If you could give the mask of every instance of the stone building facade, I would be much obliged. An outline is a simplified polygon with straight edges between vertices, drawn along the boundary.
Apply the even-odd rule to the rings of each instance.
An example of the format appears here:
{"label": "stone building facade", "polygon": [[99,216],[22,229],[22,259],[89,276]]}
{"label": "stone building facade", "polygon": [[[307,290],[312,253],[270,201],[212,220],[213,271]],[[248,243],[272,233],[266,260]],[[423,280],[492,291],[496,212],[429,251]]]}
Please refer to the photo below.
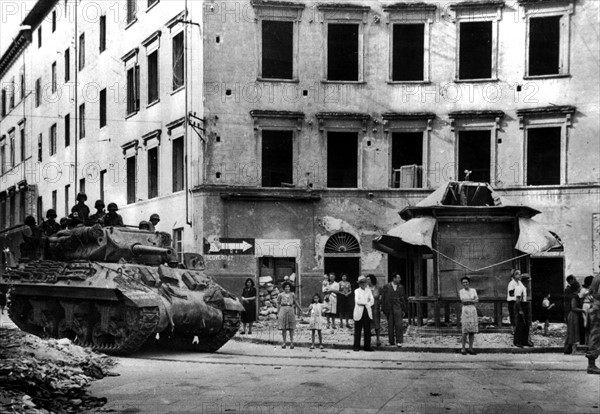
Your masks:
{"label": "stone building facade", "polygon": [[[249,1],[208,3],[204,18],[204,68],[206,136],[203,183],[194,189],[196,233],[205,240],[208,270],[228,286],[241,288],[244,277],[272,276],[276,283],[294,271],[305,303],[319,287],[324,271],[347,272],[353,281],[360,274],[375,273],[383,283],[391,272],[410,273],[403,258],[388,256],[371,248],[374,239],[402,221],[397,211],[416,203],[448,181],[469,179],[489,182],[501,195],[544,212],[536,219],[560,237],[564,249],[543,253],[532,259],[533,289],[561,292],[566,274],[582,277],[597,271],[599,248],[600,154],[598,92],[588,83],[598,75],[597,1],[567,1],[375,2]],[[246,242],[255,248],[244,251],[219,250],[218,242]]]}
{"label": "stone building facade", "polygon": [[191,170],[197,167],[199,138],[186,123],[186,113],[191,112],[202,118],[202,42],[199,28],[202,8],[196,2],[151,0],[147,1],[82,2],[40,1],[34,4],[22,3],[21,7],[30,6],[31,10],[19,10],[12,18],[23,16],[21,30],[0,60],[2,111],[0,119],[0,150],[2,154],[2,170],[0,178],[0,230],[4,236],[14,233],[27,215],[33,215],[41,223],[47,209],[55,208],[59,218],[68,215],[78,192],[86,192],[91,211],[97,199],[117,203],[125,224],[135,226],[155,212],[162,217],[157,229],[171,233],[179,252],[193,250],[193,234],[191,230],[192,201],[188,190],[198,180]]}

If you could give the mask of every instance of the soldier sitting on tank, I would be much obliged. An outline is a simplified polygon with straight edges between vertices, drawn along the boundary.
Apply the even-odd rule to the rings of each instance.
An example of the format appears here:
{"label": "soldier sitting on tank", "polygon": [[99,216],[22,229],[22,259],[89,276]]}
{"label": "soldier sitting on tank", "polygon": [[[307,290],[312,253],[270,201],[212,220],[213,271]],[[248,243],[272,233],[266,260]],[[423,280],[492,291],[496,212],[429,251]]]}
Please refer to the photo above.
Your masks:
{"label": "soldier sitting on tank", "polygon": [[22,231],[22,235],[23,241],[20,246],[21,258],[33,260],[40,258],[41,252],[41,232],[36,225],[36,219],[32,216],[27,216],[24,222],[25,226]]}
{"label": "soldier sitting on tank", "polygon": [[48,220],[43,221],[39,228],[40,232],[41,230],[42,235],[48,237],[53,235],[59,231],[61,227],[55,220],[57,217],[56,211],[53,209],[49,209],[46,214],[46,219]]}
{"label": "soldier sitting on tank", "polygon": [[87,200],[87,195],[81,191],[77,196],[77,204],[71,208],[71,213],[78,212],[78,218],[83,222],[87,221],[90,214],[89,207],[85,203]]}
{"label": "soldier sitting on tank", "polygon": [[150,230],[150,223],[147,221],[143,220],[139,222],[138,228],[141,230]]}
{"label": "soldier sitting on tank", "polygon": [[69,230],[84,224],[80,217],[78,212],[74,210],[68,217],[67,227]]}
{"label": "soldier sitting on tank", "polygon": [[59,220],[60,230],[65,230],[68,228],[68,224],[69,220],[67,217],[64,217]]}
{"label": "soldier sitting on tank", "polygon": [[104,216],[102,220],[102,224],[107,227],[110,226],[118,226],[122,227],[124,226],[122,218],[117,212],[118,208],[117,204],[113,202],[110,202],[107,207],[108,213]]}
{"label": "soldier sitting on tank", "polygon": [[153,232],[157,231],[156,230],[155,227],[157,226],[160,221],[160,218],[158,214],[154,213],[150,216],[149,220],[150,226],[149,230]]}
{"label": "soldier sitting on tank", "polygon": [[91,226],[95,224],[100,223],[103,218],[106,214],[105,209],[104,211],[105,206],[104,202],[101,200],[97,200],[95,203],[94,207],[95,207],[97,211],[93,214],[89,216],[86,225]]}

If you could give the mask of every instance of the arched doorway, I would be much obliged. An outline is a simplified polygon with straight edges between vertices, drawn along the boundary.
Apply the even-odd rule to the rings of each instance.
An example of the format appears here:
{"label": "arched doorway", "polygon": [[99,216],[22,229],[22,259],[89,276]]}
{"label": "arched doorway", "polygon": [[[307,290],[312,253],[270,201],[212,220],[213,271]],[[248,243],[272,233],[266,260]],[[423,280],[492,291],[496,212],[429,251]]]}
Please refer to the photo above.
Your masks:
{"label": "arched doorway", "polygon": [[324,269],[325,273],[335,272],[338,281],[341,281],[341,273],[346,273],[354,289],[358,288],[357,281],[360,271],[360,246],[358,240],[351,234],[344,232],[340,232],[331,236],[327,241],[324,248]]}

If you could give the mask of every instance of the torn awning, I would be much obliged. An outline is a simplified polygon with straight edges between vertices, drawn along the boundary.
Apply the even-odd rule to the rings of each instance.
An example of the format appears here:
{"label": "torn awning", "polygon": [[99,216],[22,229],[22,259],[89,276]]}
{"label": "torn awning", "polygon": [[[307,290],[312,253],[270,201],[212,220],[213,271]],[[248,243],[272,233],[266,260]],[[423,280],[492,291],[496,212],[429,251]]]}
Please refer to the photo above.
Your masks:
{"label": "torn awning", "polygon": [[412,219],[400,225],[395,227],[388,231],[387,235],[381,237],[393,237],[399,239],[403,242],[414,245],[420,245],[432,248],[432,238],[436,223],[436,219],[431,217],[421,217]]}
{"label": "torn awning", "polygon": [[544,252],[552,248],[561,246],[561,244],[554,235],[543,226],[532,219],[523,217],[518,217],[519,227],[519,236],[515,247],[516,249],[525,253],[532,254]]}

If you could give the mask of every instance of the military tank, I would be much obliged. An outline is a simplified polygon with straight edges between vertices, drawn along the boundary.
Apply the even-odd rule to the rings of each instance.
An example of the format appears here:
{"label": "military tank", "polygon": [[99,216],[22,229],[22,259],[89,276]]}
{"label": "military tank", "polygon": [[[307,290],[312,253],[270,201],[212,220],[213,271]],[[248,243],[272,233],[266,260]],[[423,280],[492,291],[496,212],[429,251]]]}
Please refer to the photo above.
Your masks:
{"label": "military tank", "polygon": [[64,230],[51,237],[41,239],[41,258],[22,258],[16,265],[4,267],[0,279],[0,287],[10,287],[9,316],[20,329],[41,337],[68,338],[79,344],[101,352],[119,355],[134,353],[145,344],[154,343],[163,348],[213,353],[235,335],[239,327],[242,306],[237,299],[204,273],[202,255],[185,253],[183,263],[179,263],[171,247],[170,234],[119,227],[103,227],[96,225],[92,227],[79,226],[71,230]]}

